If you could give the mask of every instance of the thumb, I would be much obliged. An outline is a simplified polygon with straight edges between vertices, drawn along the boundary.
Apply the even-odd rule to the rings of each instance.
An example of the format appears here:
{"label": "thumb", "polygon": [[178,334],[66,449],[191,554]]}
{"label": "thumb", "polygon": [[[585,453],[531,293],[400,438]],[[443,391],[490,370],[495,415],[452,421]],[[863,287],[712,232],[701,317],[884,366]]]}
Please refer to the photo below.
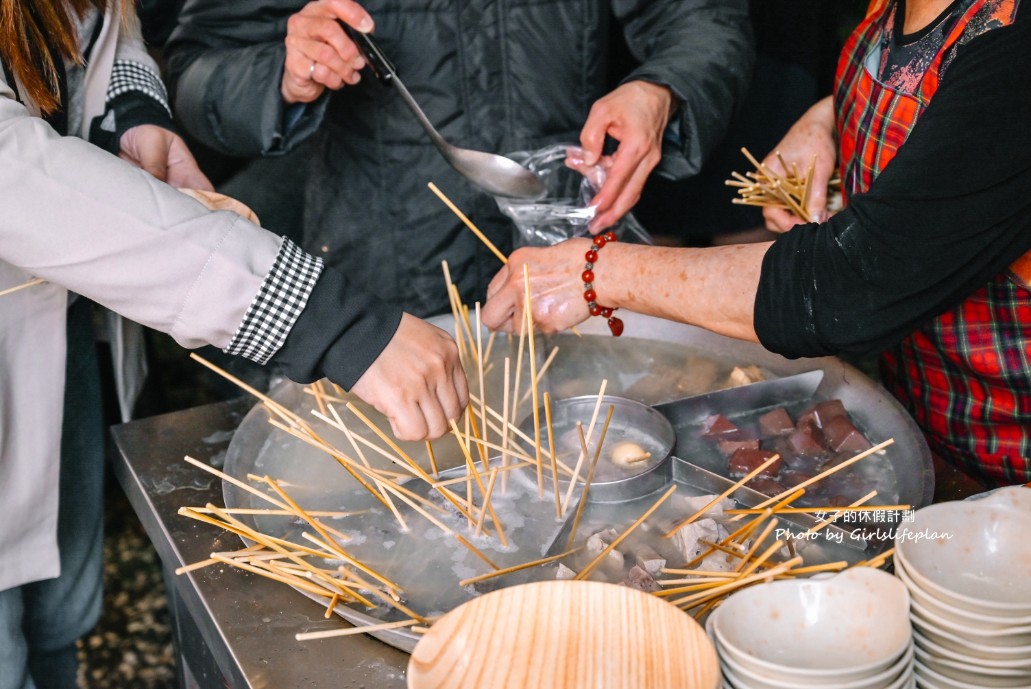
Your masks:
{"label": "thumb", "polygon": [[580,139],[581,145],[583,152],[583,164],[590,166],[595,165],[600,158],[602,154],[607,126],[605,122],[599,117],[591,115],[588,119],[581,132]]}

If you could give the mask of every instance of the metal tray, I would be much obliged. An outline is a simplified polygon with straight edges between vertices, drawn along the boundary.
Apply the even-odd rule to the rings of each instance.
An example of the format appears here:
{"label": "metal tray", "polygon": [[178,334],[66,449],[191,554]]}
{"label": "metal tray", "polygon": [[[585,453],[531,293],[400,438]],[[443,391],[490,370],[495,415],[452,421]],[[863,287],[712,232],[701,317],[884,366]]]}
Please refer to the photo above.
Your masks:
{"label": "metal tray", "polygon": [[[833,358],[790,362],[753,345],[732,341],[689,327],[627,313],[627,332],[643,336],[616,340],[586,325],[582,339],[567,334],[547,339],[545,344],[562,348],[544,379],[554,396],[596,394],[602,377],[610,379],[609,392],[655,405],[683,398],[685,380],[659,371],[672,365],[664,357],[674,351],[716,371],[711,386],[735,365],[757,364],[771,377],[788,377],[815,369],[823,374],[812,396],[819,399],[840,398],[873,442],[893,436],[896,445],[883,459],[893,475],[898,499],[918,507],[928,503],[934,487],[928,449],[912,421],[886,392],[856,370]],[[332,459],[269,427],[266,412],[258,405],[242,422],[227,453],[225,471],[240,478],[249,473],[276,477],[300,504],[312,510],[371,510],[365,514],[331,523],[353,539],[344,546],[359,558],[389,575],[406,590],[410,603],[424,615],[447,611],[479,592],[458,586],[457,580],[483,572],[485,567],[466,550],[413,514],[409,533],[401,533],[391,515],[377,506]],[[502,549],[495,540],[477,538],[476,545],[502,567],[536,559],[564,537],[565,520],[556,520],[551,491],[539,499],[533,471],[511,471],[507,494],[496,495],[495,506],[513,545]],[[643,541],[654,547],[656,525],[670,524],[693,510],[688,498],[722,490],[730,481],[679,454],[672,461],[672,474],[680,489],[624,546],[630,550]],[[587,503],[579,532],[582,536],[609,525],[619,531],[648,508],[660,493],[656,492],[619,503]],[[807,563],[844,559],[855,561],[869,555],[854,542],[825,540],[803,544]],[[263,532],[300,541],[301,526],[284,517],[254,517],[250,524]],[[274,389],[271,396],[286,406],[307,413],[313,402],[300,386],[285,382]],[[359,610],[338,606],[338,612],[354,624],[374,624],[393,617],[388,609]],[[441,470],[465,472],[454,440],[450,451],[443,440],[434,445]],[[379,639],[410,652],[419,637],[406,629],[375,633]],[[536,568],[504,577],[481,589],[554,576],[554,569]],[[223,493],[228,507],[260,507],[255,498],[226,483]],[[766,496],[742,488],[734,496],[743,507],[755,505]],[[345,447],[343,435],[312,418],[317,429]],[[423,444],[405,444],[405,449],[427,467]],[[762,383],[735,392],[739,402],[752,394],[764,395]],[[666,411],[679,435],[687,422]],[[387,468],[389,462],[366,451],[369,461]],[[499,339],[493,359],[499,361],[505,344]],[[366,436],[367,431],[356,422],[350,429]],[[685,401],[676,403],[691,408],[700,403]],[[805,529],[806,517],[794,521]],[[446,328],[450,318],[437,323]]]}

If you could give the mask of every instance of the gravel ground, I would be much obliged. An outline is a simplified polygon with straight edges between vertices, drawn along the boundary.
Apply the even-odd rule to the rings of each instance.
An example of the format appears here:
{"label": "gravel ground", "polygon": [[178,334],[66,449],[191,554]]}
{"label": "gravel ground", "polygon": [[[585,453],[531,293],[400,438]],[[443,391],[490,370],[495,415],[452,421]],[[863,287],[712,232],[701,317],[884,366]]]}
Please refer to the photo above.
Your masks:
{"label": "gravel ground", "polygon": [[80,642],[79,688],[84,689],[172,689],[178,687],[165,590],[158,557],[127,500],[116,483],[111,481],[107,489],[104,581],[105,589],[102,617],[92,634]]}

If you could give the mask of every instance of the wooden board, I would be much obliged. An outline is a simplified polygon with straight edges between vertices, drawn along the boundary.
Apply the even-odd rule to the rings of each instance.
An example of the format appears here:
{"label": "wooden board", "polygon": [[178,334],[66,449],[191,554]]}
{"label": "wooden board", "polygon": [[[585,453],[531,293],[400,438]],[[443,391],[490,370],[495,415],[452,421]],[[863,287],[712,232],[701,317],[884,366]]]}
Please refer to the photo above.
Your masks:
{"label": "wooden board", "polygon": [[547,581],[509,587],[475,599],[456,608],[437,621],[416,646],[408,667],[409,689],[603,689],[717,689],[721,680],[716,650],[702,628],[686,614],[658,598],[627,587],[591,581]]}

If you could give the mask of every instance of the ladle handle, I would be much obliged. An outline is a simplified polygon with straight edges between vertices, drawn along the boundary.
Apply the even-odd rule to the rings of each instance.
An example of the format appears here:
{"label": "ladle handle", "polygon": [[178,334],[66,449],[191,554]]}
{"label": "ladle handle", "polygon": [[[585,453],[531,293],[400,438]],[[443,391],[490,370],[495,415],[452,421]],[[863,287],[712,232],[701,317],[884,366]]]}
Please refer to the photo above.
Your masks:
{"label": "ladle handle", "polygon": [[345,31],[358,48],[376,78],[382,83],[386,85],[394,86],[439,151],[450,161],[452,153],[452,147],[438,132],[397,75],[395,67],[379,47],[371,35],[360,32],[347,24],[338,20]]}
{"label": "ladle handle", "polygon": [[394,66],[370,35],[359,31],[342,21],[338,20],[343,29],[354,43],[377,79],[384,84],[390,84],[396,76],[396,70]]}

